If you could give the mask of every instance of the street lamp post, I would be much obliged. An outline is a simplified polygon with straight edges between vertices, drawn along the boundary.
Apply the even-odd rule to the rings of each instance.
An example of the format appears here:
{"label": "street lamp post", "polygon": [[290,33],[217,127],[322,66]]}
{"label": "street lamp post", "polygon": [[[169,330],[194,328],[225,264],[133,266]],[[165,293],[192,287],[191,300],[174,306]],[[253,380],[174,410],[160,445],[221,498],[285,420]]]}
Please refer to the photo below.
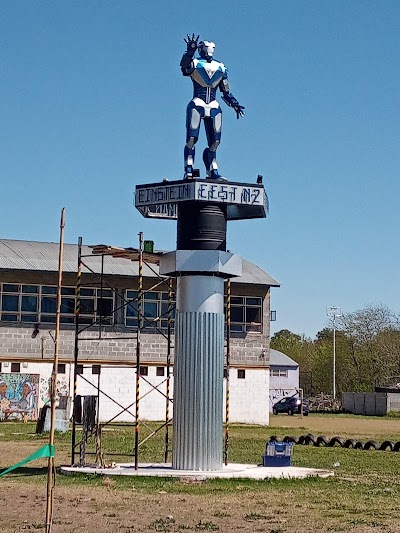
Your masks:
{"label": "street lamp post", "polygon": [[327,307],[327,315],[331,317],[333,326],[333,398],[336,399],[336,318],[342,316],[342,311],[340,307],[335,306]]}

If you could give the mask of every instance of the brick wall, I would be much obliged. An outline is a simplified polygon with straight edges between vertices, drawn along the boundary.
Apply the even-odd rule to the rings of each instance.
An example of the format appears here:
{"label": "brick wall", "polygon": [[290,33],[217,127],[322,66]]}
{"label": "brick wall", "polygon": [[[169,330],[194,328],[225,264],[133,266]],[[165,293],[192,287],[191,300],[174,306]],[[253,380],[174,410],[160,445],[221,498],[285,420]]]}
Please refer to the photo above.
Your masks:
{"label": "brick wall", "polygon": [[[25,327],[5,325],[0,323],[0,361],[47,360],[52,360],[54,353],[54,330],[40,329],[39,333],[33,340],[32,335],[33,327]],[[116,337],[115,331],[103,333],[100,340],[97,331],[86,331],[80,335],[79,348],[79,361],[136,363],[136,338],[134,333],[120,334]],[[246,366],[268,366],[267,348],[268,344],[264,336],[259,334],[250,332],[245,335],[236,334],[236,338],[231,338],[231,363]],[[141,333],[141,357],[143,362],[154,363],[165,363],[167,352],[167,341],[162,335],[154,333]],[[59,341],[59,357],[62,362],[73,361],[74,357],[75,332],[71,330],[61,330]]]}
{"label": "brick wall", "polygon": [[[268,287],[232,283],[232,295],[245,296],[258,296],[263,298],[263,332],[231,333],[230,422],[268,424],[268,413],[270,309],[270,295]],[[103,327],[100,339],[98,328],[92,327],[79,335],[79,362],[85,365],[83,376],[78,378],[78,394],[97,394],[97,375],[92,374],[91,365],[96,363],[113,364],[118,368],[102,367],[99,387],[124,407],[135,401],[136,335],[134,331],[123,326],[123,310],[117,314],[117,325]],[[28,362],[22,372],[39,373],[41,377],[41,387],[45,388],[51,373],[54,345],[55,325],[40,323],[38,335],[32,339],[34,324],[9,323],[0,321],[0,360],[3,372],[10,372],[10,365],[4,366],[7,362]],[[167,342],[162,334],[141,332],[141,364],[149,367],[149,381],[154,385],[160,385],[164,378],[156,376],[156,366],[166,366]],[[163,420],[165,416],[165,397],[141,380],[140,418],[151,420]],[[0,282],[51,285],[57,284],[57,275],[53,273],[28,273],[18,272],[18,281],[15,272],[0,272]],[[72,363],[74,359],[75,329],[73,325],[61,325],[59,342],[59,362]],[[100,394],[100,411],[102,421],[109,420],[121,410],[117,404]],[[137,289],[137,280],[121,276],[106,279],[108,283],[117,289],[120,296],[125,288]],[[73,365],[67,364],[66,373],[62,378],[72,392]],[[63,281],[63,286],[75,286],[75,275],[65,274]],[[121,421],[133,421],[132,416],[126,413],[117,418]],[[90,276],[84,275],[81,286],[94,282]],[[245,369],[245,379],[238,378],[237,369]],[[145,289],[149,289],[154,284],[154,280],[146,280]],[[159,387],[165,394],[165,382]],[[40,396],[45,398],[45,389]]]}
{"label": "brick wall", "polygon": [[[120,309],[116,316],[117,325],[103,327],[100,340],[98,327],[90,328],[79,335],[79,360],[106,362],[136,362],[136,335],[133,329],[124,328],[123,309]],[[232,364],[262,367],[268,366],[270,326],[270,293],[268,287],[236,283],[232,283],[232,295],[243,296],[257,296],[263,298],[263,332],[231,333],[231,358]],[[29,324],[0,322],[0,360],[47,360],[52,358],[54,353],[54,324],[39,324],[39,335],[32,339],[33,325]],[[144,329],[141,334],[141,355],[144,361],[156,363],[166,360],[167,344],[165,337],[158,333],[147,333]],[[57,284],[56,273],[15,272],[0,272],[0,282],[52,285]],[[74,353],[75,329],[73,325],[62,325],[59,340],[59,356],[64,361],[73,361]],[[125,287],[135,289],[138,280],[122,276],[118,277],[106,277],[106,283],[116,288],[122,306],[121,296]],[[67,273],[63,279],[63,286],[75,286],[75,276]],[[98,280],[86,274],[83,278],[82,285],[91,284]],[[143,288],[148,289],[155,284],[153,279],[146,279]],[[157,290],[166,290],[161,285]]]}

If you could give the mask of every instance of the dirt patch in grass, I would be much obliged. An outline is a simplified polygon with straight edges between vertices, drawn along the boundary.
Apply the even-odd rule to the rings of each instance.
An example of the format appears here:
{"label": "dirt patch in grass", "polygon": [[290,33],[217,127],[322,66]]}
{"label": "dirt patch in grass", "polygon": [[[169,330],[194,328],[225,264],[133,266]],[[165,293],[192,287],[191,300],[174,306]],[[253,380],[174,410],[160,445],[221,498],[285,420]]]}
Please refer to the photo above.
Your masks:
{"label": "dirt patch in grass", "polygon": [[[241,531],[279,533],[295,531],[301,533],[320,531],[385,532],[400,531],[400,522],[389,515],[389,520],[370,516],[365,509],[348,509],[349,502],[345,499],[341,508],[340,502],[324,501],[325,513],[321,514],[321,502],[316,501],[314,487],[310,490],[308,498],[304,498],[303,489],[299,498],[295,489],[284,491],[277,489],[252,492],[237,484],[236,493],[200,494],[180,494],[161,491],[152,494],[144,493],[133,486],[128,490],[119,488],[107,482],[106,486],[56,487],[54,503],[53,533],[86,532],[106,533],[115,532],[146,532],[215,531],[226,532]],[[2,533],[14,533],[29,530],[44,531],[45,495],[45,485],[29,485],[29,490],[15,479],[1,483],[0,503],[1,507],[0,526]]]}

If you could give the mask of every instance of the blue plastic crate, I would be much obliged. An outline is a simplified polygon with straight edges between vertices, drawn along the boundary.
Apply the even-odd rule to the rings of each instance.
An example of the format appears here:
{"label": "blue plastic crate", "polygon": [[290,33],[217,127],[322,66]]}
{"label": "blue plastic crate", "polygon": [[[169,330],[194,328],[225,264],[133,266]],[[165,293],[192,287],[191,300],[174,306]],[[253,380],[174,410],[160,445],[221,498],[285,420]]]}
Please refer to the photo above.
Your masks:
{"label": "blue plastic crate", "polygon": [[291,464],[291,456],[272,456],[264,455],[262,456],[263,462],[263,466],[270,467],[281,467],[290,466]]}
{"label": "blue plastic crate", "polygon": [[262,456],[263,462],[263,466],[290,466],[291,462],[291,458],[293,451],[293,443],[277,442],[268,442],[266,448],[266,454]]}

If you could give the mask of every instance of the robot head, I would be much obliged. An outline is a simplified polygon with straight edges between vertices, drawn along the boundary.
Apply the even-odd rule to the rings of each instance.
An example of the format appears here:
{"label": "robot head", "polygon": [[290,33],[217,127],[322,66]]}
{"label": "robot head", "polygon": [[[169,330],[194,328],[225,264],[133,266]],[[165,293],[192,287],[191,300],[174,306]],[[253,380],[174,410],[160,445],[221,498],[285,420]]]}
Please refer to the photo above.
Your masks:
{"label": "robot head", "polygon": [[198,48],[200,56],[201,57],[210,61],[212,59],[215,49],[215,43],[214,43],[210,41],[200,41]]}

